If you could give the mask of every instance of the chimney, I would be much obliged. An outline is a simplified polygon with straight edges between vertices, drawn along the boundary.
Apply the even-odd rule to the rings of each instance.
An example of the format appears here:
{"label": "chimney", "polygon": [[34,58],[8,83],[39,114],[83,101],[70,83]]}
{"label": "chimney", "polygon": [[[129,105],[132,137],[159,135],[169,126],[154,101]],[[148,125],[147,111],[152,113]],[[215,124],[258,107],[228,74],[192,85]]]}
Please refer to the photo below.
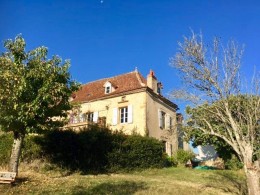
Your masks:
{"label": "chimney", "polygon": [[158,94],[157,85],[158,81],[157,83],[157,78],[155,76],[154,71],[150,70],[150,72],[147,76],[147,86],[151,89],[156,93]]}

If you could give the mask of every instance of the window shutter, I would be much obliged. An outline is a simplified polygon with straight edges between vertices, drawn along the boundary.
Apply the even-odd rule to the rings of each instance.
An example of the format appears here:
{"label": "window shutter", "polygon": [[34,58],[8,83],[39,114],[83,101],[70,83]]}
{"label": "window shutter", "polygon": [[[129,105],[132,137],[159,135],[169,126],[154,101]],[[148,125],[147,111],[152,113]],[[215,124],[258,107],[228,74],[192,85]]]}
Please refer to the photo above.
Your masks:
{"label": "window shutter", "polygon": [[158,110],[158,118],[159,124],[159,128],[162,128],[162,114],[160,110]]}
{"label": "window shutter", "polygon": [[133,123],[133,106],[132,105],[128,105],[128,123]]}
{"label": "window shutter", "polygon": [[171,118],[168,114],[167,119],[167,129],[171,129]]}
{"label": "window shutter", "polygon": [[93,117],[93,122],[97,123],[98,121],[98,112],[94,112]]}
{"label": "window shutter", "polygon": [[117,108],[113,108],[113,114],[112,123],[113,125],[117,125],[117,121],[118,115],[117,117],[118,113],[118,109]]}

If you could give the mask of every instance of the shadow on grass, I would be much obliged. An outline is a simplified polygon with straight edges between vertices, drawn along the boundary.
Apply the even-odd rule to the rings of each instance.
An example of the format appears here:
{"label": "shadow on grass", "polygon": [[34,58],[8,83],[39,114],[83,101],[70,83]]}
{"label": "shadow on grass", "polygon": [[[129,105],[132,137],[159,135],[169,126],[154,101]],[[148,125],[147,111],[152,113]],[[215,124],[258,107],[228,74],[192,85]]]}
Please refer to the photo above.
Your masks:
{"label": "shadow on grass", "polygon": [[244,178],[239,178],[237,175],[230,172],[219,172],[218,170],[217,174],[219,174],[219,175],[224,177],[230,182],[238,189],[239,189],[240,194],[244,195],[248,194],[247,192],[246,179]]}
{"label": "shadow on grass", "polygon": [[0,186],[5,186],[5,189],[12,189],[10,188],[18,186],[22,185],[22,184],[27,182],[31,180],[27,177],[18,177],[20,178],[16,178],[15,181],[16,182],[10,183],[0,183]]}
{"label": "shadow on grass", "polygon": [[123,182],[113,183],[108,182],[106,183],[102,183],[91,188],[85,188],[82,186],[78,186],[74,187],[72,194],[75,195],[105,195],[109,194],[118,195],[129,195],[133,194],[138,191],[144,190],[148,188],[146,184],[147,183],[142,182],[124,181]]}
{"label": "shadow on grass", "polygon": [[[247,192],[246,179],[239,176],[238,175],[228,171],[214,171],[215,174],[220,176],[223,184],[223,185],[217,187],[225,192],[231,193],[244,195],[248,194]],[[234,190],[227,185],[226,186],[226,182],[230,182],[237,190],[235,193]],[[217,186],[209,185],[211,184],[205,186],[208,187],[213,187],[215,188]],[[215,177],[210,179],[212,179],[212,180],[216,179]]]}
{"label": "shadow on grass", "polygon": [[18,177],[16,178],[14,183],[12,183],[12,186],[18,186],[22,185],[22,184],[30,181],[30,178],[28,177]]}

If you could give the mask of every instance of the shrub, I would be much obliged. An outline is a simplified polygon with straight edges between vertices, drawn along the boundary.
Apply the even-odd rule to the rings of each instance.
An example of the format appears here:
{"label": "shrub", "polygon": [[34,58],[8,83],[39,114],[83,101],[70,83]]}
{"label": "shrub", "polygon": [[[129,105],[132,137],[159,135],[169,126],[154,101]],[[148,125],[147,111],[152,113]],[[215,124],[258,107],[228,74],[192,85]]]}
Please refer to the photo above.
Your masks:
{"label": "shrub", "polygon": [[243,168],[243,163],[239,161],[239,159],[233,154],[230,159],[227,159],[225,163],[225,168],[227,169],[234,170],[238,170]]}
{"label": "shrub", "polygon": [[84,129],[77,133],[71,130],[61,131],[58,130],[50,132],[45,135],[43,140],[39,142],[41,145],[44,154],[50,162],[70,170],[79,170],[85,173],[91,173],[112,172],[126,170],[140,169],[155,167],[161,167],[165,165],[166,157],[163,153],[163,144],[159,141],[153,138],[144,137],[136,135],[126,135],[121,132],[112,132],[108,129],[94,126],[88,129]]}
{"label": "shrub", "polygon": [[[171,162],[167,158],[167,157],[163,152],[163,143],[153,138],[144,137],[137,135],[126,135],[121,132],[113,132],[105,128],[100,128],[96,126],[92,126],[91,128],[83,129],[79,132],[77,132],[70,130],[55,130],[46,132],[44,135],[29,135],[25,137],[21,157],[21,161],[30,163],[35,160],[41,160],[50,163],[51,166],[69,171],[80,171],[83,173],[94,173],[111,172],[158,167],[169,166]],[[13,139],[11,134],[5,134],[0,137],[0,165],[4,163],[8,163],[10,155]]]}
{"label": "shrub", "polygon": [[24,140],[21,153],[21,161],[29,163],[37,159],[42,159],[43,157],[42,147],[38,144],[38,140],[42,139],[42,136],[36,135],[27,135]]}
{"label": "shrub", "polygon": [[112,151],[113,146],[112,139],[112,132],[108,129],[104,128],[100,128],[96,126],[95,126],[90,129],[86,129],[78,134],[79,138],[80,149],[79,158],[80,164],[79,168],[85,172],[97,173],[106,171],[108,166],[108,158],[110,151]]}
{"label": "shrub", "polygon": [[[30,135],[26,136],[23,143],[21,157],[21,161],[31,162],[33,160],[42,158],[42,151],[40,145],[39,146],[36,142],[37,139],[39,139],[39,136],[33,136]],[[12,134],[10,133],[5,133],[0,136],[0,165],[7,165],[9,162],[12,148],[13,138]]]}
{"label": "shrub", "polygon": [[77,134],[74,131],[70,130],[63,131],[61,130],[54,130],[46,133],[42,138],[37,140],[37,144],[41,146],[44,157],[50,162],[60,167],[64,167],[66,169],[72,170],[76,170],[79,166],[80,165],[79,158],[79,152],[80,146]]}
{"label": "shrub", "polygon": [[0,136],[0,166],[2,166],[7,165],[10,159],[12,145],[13,141],[13,137],[11,133],[5,133],[1,135]]}
{"label": "shrub", "polygon": [[179,149],[173,157],[174,161],[178,163],[179,165],[182,164],[180,165],[184,165],[188,162],[187,161],[192,159],[192,157],[193,159],[195,155],[190,151],[186,151],[181,149]]}
{"label": "shrub", "polygon": [[175,156],[169,157],[166,153],[167,158],[166,156],[167,160],[165,162],[165,167],[169,167],[172,166],[176,167],[178,164],[177,158],[173,157]]}
{"label": "shrub", "polygon": [[109,162],[110,170],[114,171],[119,170],[130,170],[138,168],[141,169],[147,168],[158,167],[157,168],[165,166],[166,157],[163,152],[163,144],[159,141],[153,138],[144,137],[137,135],[130,135],[128,136],[124,136],[124,139],[122,139],[118,142],[113,142],[117,145],[113,149],[111,153],[109,153]]}

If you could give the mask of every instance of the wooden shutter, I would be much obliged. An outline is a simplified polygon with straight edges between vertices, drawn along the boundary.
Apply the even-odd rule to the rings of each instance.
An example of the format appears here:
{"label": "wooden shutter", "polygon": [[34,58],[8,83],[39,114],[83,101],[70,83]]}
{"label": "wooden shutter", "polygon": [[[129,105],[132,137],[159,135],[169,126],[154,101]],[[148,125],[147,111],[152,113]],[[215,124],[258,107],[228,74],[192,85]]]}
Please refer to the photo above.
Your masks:
{"label": "wooden shutter", "polygon": [[93,122],[97,123],[98,121],[98,112],[94,112],[93,115]]}
{"label": "wooden shutter", "polygon": [[132,105],[128,105],[128,123],[133,123],[133,106]]}
{"label": "wooden shutter", "polygon": [[166,118],[167,122],[167,129],[171,129],[171,121],[170,123],[171,119],[171,116],[169,115],[167,115],[167,120]]}
{"label": "wooden shutter", "polygon": [[158,118],[159,124],[159,128],[162,128],[162,123],[163,125],[162,118],[162,114],[161,110],[158,110]]}
{"label": "wooden shutter", "polygon": [[118,113],[118,109],[117,108],[113,108],[113,112],[112,125],[117,125]]}

